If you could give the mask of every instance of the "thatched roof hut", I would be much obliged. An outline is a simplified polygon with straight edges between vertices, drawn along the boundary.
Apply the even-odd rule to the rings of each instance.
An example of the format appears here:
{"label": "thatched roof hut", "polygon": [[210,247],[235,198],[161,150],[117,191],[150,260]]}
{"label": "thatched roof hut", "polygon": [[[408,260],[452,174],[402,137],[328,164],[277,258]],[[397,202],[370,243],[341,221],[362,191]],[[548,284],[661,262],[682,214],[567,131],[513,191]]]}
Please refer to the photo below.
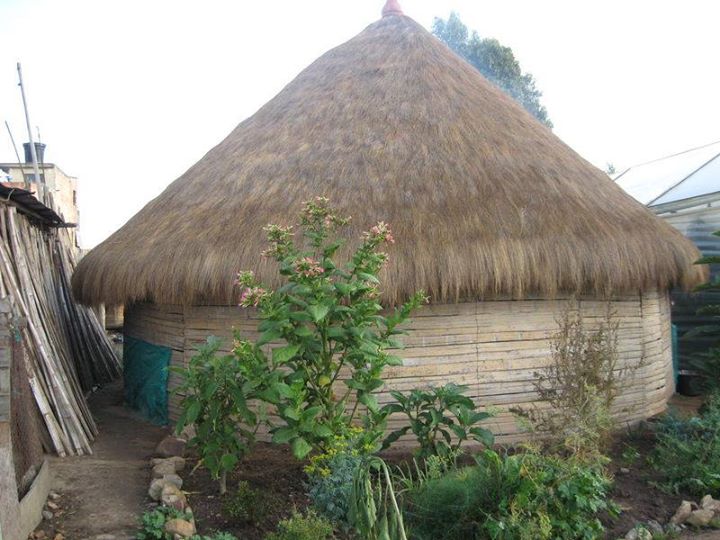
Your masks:
{"label": "thatched roof hut", "polygon": [[[130,304],[126,325],[139,338],[175,349],[181,359],[195,338],[253,316],[230,306],[236,303],[233,278],[238,269],[252,269],[267,283],[276,284],[276,270],[258,255],[264,247],[262,227],[269,223],[285,224],[296,215],[303,201],[326,194],[342,213],[352,215],[352,237],[380,219],[391,223],[397,241],[382,283],[386,302],[396,302],[419,288],[430,294],[433,304],[417,320],[437,316],[418,325],[428,332],[410,335],[409,341],[427,344],[417,360],[410,358],[400,379],[435,383],[456,377],[475,385],[477,397],[487,397],[476,363],[484,359],[482,343],[492,342],[497,352],[498,333],[512,332],[506,356],[487,369],[491,380],[503,382],[502,369],[514,370],[519,392],[531,400],[526,387],[532,370],[547,359],[547,333],[552,330],[558,305],[553,299],[579,294],[592,299],[615,297],[642,328],[653,305],[658,340],[668,328],[665,291],[673,285],[690,286],[703,276],[693,262],[699,254],[691,243],[655,217],[412,19],[401,14],[392,1],[380,20],[314,62],[273,98],[81,262],[73,281],[76,296],[85,303]],[[659,397],[642,399],[641,418],[664,404],[670,350],[662,342],[654,374]],[[532,349],[535,360],[512,366],[519,349]],[[517,345],[524,332],[540,332],[531,344]],[[462,317],[460,334],[451,331],[453,314]],[[639,359],[638,336],[628,349]],[[447,352],[455,343],[466,352]],[[482,311],[488,318],[478,323]]]}

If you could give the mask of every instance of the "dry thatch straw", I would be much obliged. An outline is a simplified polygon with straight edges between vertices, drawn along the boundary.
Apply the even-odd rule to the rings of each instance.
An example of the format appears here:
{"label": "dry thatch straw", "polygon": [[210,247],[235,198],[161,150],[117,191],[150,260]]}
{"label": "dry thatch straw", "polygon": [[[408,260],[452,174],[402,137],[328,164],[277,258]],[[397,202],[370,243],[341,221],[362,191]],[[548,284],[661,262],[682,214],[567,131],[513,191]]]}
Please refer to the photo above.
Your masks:
{"label": "dry thatch straw", "polygon": [[437,302],[505,295],[518,298],[530,295],[551,296],[560,291],[603,294],[691,285],[703,278],[703,271],[691,264],[700,256],[691,243],[628,196],[603,173],[588,163],[411,18],[392,14],[371,25],[355,38],[323,55],[114,234],[85,257],[74,276],[74,292],[83,303],[141,301],[182,304],[233,304],[233,277],[239,269],[254,269],[267,284],[277,284],[275,269],[258,255],[265,246],[262,227],[269,223],[287,224],[298,213],[301,202],[325,194],[342,213],[352,215],[351,233],[354,237],[380,219],[390,223],[397,239],[383,281],[385,301],[393,302],[422,287]]}

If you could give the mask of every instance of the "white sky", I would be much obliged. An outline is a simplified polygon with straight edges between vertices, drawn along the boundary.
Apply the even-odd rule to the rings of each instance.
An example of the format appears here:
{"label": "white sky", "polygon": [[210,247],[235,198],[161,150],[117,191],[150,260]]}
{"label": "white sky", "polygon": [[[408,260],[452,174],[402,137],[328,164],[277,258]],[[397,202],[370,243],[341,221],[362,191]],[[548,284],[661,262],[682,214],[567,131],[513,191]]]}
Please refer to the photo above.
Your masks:
{"label": "white sky", "polygon": [[[46,161],[56,163],[66,172],[80,178],[81,243],[88,248],[103,240],[276,93],[300,71],[328,49],[348,39],[379,18],[383,0],[168,1],[164,0],[0,0],[0,122],[8,120],[18,144],[27,139],[14,63],[22,61],[33,126],[38,125],[47,148]],[[603,169],[609,160],[619,168],[720,139],[720,3],[716,0],[550,0],[543,2],[535,0],[400,0],[405,12],[429,29],[434,16],[446,18],[453,9],[469,27],[512,47],[523,68],[535,76],[557,135],[587,159]],[[0,123],[0,162],[16,160],[4,126]]]}

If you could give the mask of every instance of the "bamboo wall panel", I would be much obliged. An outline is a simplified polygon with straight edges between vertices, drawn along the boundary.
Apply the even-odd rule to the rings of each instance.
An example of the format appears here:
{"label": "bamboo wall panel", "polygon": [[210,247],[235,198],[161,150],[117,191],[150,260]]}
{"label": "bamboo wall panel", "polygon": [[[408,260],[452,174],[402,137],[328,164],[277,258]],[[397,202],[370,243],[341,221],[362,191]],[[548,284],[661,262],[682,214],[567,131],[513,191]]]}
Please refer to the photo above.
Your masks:
{"label": "bamboo wall panel", "polygon": [[[550,336],[558,330],[557,320],[568,305],[582,314],[586,327],[603,321],[609,302],[590,299],[574,300],[524,300],[432,305],[421,308],[407,325],[408,335],[404,337],[405,349],[400,352],[405,365],[386,369],[387,386],[378,396],[380,404],[392,401],[389,390],[396,389],[405,391],[419,386],[440,385],[452,382],[469,386],[468,393],[479,405],[493,407],[499,414],[488,423],[500,442],[513,442],[527,437],[508,408],[542,406],[534,387],[537,372],[548,366],[551,355]],[[663,411],[673,390],[669,302],[666,294],[647,293],[613,299],[610,307],[619,326],[618,338],[619,370],[628,368],[623,390],[615,405],[614,415],[621,422],[635,422]],[[139,304],[126,313],[126,331],[134,337],[173,348],[173,365],[186,365],[209,334],[223,339],[223,352],[230,352],[234,330],[251,340],[257,337],[258,318],[254,310],[219,306],[172,306]],[[179,395],[170,398],[170,417],[177,418]],[[401,418],[390,418],[389,429],[399,425]],[[171,379],[169,387],[174,388],[177,382]]]}

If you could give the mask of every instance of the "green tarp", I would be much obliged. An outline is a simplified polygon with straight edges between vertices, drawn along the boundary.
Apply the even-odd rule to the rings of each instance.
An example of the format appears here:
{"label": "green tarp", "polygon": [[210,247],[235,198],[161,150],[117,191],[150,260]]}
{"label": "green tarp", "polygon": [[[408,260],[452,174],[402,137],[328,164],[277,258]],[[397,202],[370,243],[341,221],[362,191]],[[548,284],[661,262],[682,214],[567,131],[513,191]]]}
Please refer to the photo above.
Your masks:
{"label": "green tarp", "polygon": [[172,352],[170,348],[155,345],[126,335],[124,341],[123,361],[124,367],[124,393],[126,403],[154,423],[162,425],[168,424],[168,393],[167,389],[168,371]]}

